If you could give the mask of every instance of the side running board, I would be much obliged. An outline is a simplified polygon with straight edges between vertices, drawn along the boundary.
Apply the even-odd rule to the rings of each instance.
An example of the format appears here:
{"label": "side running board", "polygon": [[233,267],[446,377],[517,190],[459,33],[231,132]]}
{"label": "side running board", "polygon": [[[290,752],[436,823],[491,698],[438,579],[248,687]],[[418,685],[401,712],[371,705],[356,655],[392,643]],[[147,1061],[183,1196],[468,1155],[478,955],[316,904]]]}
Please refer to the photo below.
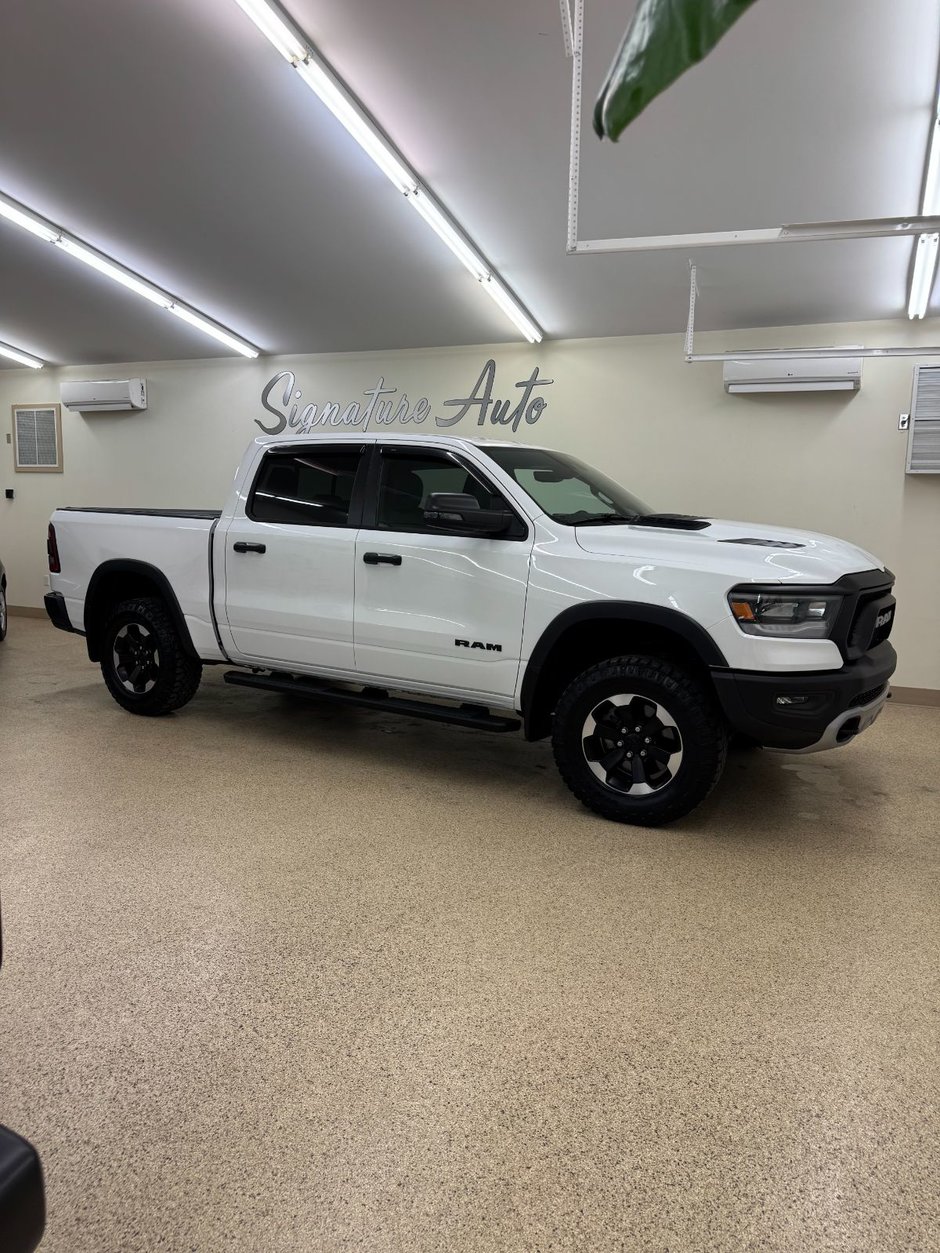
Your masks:
{"label": "side running board", "polygon": [[390,696],[386,690],[370,687],[352,691],[327,684],[314,679],[281,673],[267,673],[259,674],[234,670],[224,673],[224,681],[230,684],[296,695],[327,703],[342,704],[380,710],[422,719],[497,732],[509,732],[518,730],[522,724],[518,720],[491,714],[486,708],[468,703],[455,707]]}

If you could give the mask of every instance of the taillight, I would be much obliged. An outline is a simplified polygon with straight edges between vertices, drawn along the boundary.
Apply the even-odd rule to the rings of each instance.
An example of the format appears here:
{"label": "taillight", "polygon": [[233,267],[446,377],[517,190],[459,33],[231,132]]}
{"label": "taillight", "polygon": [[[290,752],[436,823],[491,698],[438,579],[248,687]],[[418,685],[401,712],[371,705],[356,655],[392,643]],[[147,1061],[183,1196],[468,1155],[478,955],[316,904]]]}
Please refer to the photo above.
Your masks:
{"label": "taillight", "polygon": [[61,566],[54,527],[50,522],[48,529],[47,550],[49,571],[52,573],[61,573]]}

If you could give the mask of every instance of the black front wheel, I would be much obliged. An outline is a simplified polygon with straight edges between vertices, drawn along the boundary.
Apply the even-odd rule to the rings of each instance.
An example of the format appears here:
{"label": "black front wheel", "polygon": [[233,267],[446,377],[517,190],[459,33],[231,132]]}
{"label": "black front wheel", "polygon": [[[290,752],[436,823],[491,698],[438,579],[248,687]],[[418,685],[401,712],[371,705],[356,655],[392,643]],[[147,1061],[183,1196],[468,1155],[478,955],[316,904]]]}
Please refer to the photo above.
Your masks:
{"label": "black front wheel", "polygon": [[201,663],[187,653],[163,601],[157,598],[141,598],[122,602],[114,607],[103,634],[100,663],[103,677],[114,699],[130,712],[147,716],[160,716],[180,708],[190,700],[198,688],[201,676]]}
{"label": "black front wheel", "polygon": [[590,809],[613,820],[647,826],[663,825],[687,814],[707,796],[721,776],[727,754],[727,729],[708,689],[696,676],[667,660],[646,656],[626,656],[605,660],[576,677],[564,691],[554,712],[553,749],[560,773],[575,795]]}

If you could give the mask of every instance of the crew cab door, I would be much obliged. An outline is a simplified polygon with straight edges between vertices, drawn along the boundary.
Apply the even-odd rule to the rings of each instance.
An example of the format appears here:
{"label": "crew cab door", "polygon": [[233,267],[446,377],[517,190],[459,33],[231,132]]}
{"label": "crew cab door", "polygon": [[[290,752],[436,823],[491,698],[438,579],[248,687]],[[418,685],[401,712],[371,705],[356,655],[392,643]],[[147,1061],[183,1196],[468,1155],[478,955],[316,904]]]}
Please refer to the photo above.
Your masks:
{"label": "crew cab door", "polygon": [[353,613],[356,534],[361,515],[366,459],[361,444],[336,442],[273,448],[265,453],[247,496],[244,514],[235,517],[215,542],[224,544],[224,612],[218,615],[223,642],[232,659],[263,663],[272,668],[353,669]]}
{"label": "crew cab door", "polygon": [[[483,472],[459,453],[410,444],[376,448],[363,521],[356,543],[355,658],[358,671],[388,683],[473,693],[479,697],[513,697],[519,664],[532,537],[531,528]],[[506,508],[517,518],[505,535],[482,538],[433,530],[423,518],[423,504],[430,492],[461,492],[475,496],[484,508]]]}

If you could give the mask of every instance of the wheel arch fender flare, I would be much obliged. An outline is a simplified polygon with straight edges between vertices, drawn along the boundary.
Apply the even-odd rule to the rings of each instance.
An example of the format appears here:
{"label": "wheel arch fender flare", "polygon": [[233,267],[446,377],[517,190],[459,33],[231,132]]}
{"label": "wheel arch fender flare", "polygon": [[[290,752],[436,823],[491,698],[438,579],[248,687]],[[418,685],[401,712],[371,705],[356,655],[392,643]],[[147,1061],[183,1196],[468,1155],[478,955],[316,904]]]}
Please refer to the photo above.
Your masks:
{"label": "wheel arch fender flare", "polygon": [[134,559],[118,558],[103,562],[95,570],[89,582],[84,601],[84,626],[89,658],[93,661],[100,660],[101,637],[105,622],[103,610],[113,597],[104,598],[106,591],[120,588],[122,575],[128,586],[126,595],[118,598],[125,599],[135,595],[147,595],[146,590],[141,590],[143,584],[152,584],[153,593],[163,600],[180,639],[183,650],[195,661],[201,660],[195,648],[176,594],[165,574],[152,564]]}
{"label": "wheel arch fender flare", "polygon": [[682,640],[707,668],[726,668],[728,663],[714,639],[700,623],[679,610],[640,602],[616,601],[601,601],[572,606],[558,614],[546,627],[526,663],[520,694],[520,702],[527,739],[540,738],[549,732],[542,726],[544,711],[539,708],[540,682],[555,648],[572,629],[594,623],[609,625],[620,621],[626,626],[661,629]]}

